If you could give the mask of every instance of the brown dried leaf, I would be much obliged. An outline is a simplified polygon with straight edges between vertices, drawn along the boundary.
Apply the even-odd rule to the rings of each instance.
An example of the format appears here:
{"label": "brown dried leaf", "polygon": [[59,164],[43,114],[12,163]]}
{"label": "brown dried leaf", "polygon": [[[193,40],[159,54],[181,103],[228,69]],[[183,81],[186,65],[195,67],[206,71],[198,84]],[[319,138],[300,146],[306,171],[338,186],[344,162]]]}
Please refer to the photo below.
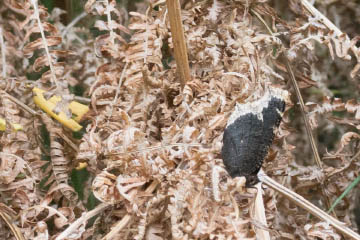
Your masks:
{"label": "brown dried leaf", "polygon": [[351,113],[355,113],[355,119],[359,120],[360,118],[360,104],[357,103],[356,100],[352,99],[352,100],[347,101],[345,106],[346,110],[350,112]]}
{"label": "brown dried leaf", "polygon": [[[29,58],[31,58],[35,50],[45,48],[43,44],[43,40],[40,38],[37,39],[31,42],[24,46],[23,51],[24,55]],[[61,37],[51,36],[49,36],[46,38],[48,46],[54,46],[58,45],[62,43],[62,41]]]}
{"label": "brown dried leaf", "polygon": [[318,222],[320,223],[312,224],[306,224],[305,227],[304,226],[308,239],[313,239],[313,240],[317,239],[321,239],[325,240],[329,239],[340,240],[341,238],[341,236],[335,232],[333,228],[327,223],[323,222]]}
{"label": "brown dried leaf", "polygon": [[161,236],[164,231],[162,228],[163,227],[159,224],[150,224],[152,225],[148,226],[145,238],[145,240],[163,240],[163,236],[162,238]]}

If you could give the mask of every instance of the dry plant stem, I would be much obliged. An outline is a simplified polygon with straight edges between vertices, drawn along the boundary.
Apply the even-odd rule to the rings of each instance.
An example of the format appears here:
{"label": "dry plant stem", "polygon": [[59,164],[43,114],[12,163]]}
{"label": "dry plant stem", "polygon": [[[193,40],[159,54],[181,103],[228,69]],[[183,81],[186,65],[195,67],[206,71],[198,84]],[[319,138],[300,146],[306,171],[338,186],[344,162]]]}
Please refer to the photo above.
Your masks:
{"label": "dry plant stem", "polygon": [[116,103],[118,99],[124,76],[128,66],[128,62],[126,62],[121,74],[118,85],[117,87],[115,96],[113,101],[111,105],[110,116],[112,116],[112,114],[114,106]]}
{"label": "dry plant stem", "polygon": [[105,0],[106,6],[106,11],[108,26],[110,33],[110,39],[113,46],[114,46],[115,42],[114,32],[113,31],[112,24],[111,13],[111,9],[109,5],[109,1],[107,0]]}
{"label": "dry plant stem", "polygon": [[72,149],[76,151],[74,152],[79,152],[79,149],[75,143],[73,143],[73,142],[68,136],[61,132],[62,133],[56,133],[72,148],[74,148]]}
{"label": "dry plant stem", "polygon": [[116,94],[114,100],[113,99],[113,104],[116,104],[117,101],[120,93],[120,91],[122,84],[125,74],[126,71],[128,66],[128,62],[126,62],[121,74],[119,81],[118,86],[116,90]]}
{"label": "dry plant stem", "polygon": [[[145,35],[144,53],[145,57],[144,60],[144,64],[146,67],[147,63],[148,49],[149,31],[148,21],[149,13],[152,8],[151,4],[147,9],[146,12],[146,18],[145,25],[146,23],[145,27],[146,31],[145,33],[146,37]],[[144,75],[144,82],[146,77]]]}
{"label": "dry plant stem", "polygon": [[106,203],[102,203],[99,205],[94,209],[88,212],[79,218],[75,221],[66,229],[56,238],[56,240],[60,240],[67,239],[68,236],[75,230],[76,230],[83,224],[91,218],[102,212],[106,209],[112,205],[107,203]]}
{"label": "dry plant stem", "polygon": [[90,104],[91,100],[90,98],[82,97],[78,96],[74,96],[74,100],[75,100],[82,103],[86,104]]}
{"label": "dry plant stem", "polygon": [[[286,65],[287,71],[290,76],[290,78],[300,104],[300,107],[305,124],[306,130],[308,135],[312,150],[314,154],[315,160],[319,168],[322,169],[322,164],[313,135],[305,109],[305,105],[299,88],[294,74],[290,65],[289,61],[285,55],[284,60]],[[263,23],[271,35],[273,35],[273,33],[262,17],[256,11],[252,10],[252,14],[253,12],[259,20]]]}
{"label": "dry plant stem", "polygon": [[315,16],[320,18],[321,19],[322,19],[324,25],[331,30],[333,30],[337,36],[343,34],[341,30],[336,27],[333,23],[320,12],[312,5],[306,0],[301,0],[302,5],[315,17]]}
{"label": "dry plant stem", "polygon": [[82,12],[81,14],[77,16],[73,21],[72,19],[72,22],[66,26],[66,27],[63,31],[61,37],[64,38],[69,30],[74,26],[83,18],[86,16],[87,16],[87,12]]}
{"label": "dry plant stem", "polygon": [[314,156],[316,162],[319,168],[322,170],[322,164],[317,148],[315,141],[306,111],[304,102],[299,88],[294,74],[291,68],[289,61],[285,55],[285,62],[288,74],[290,75],[290,79],[294,88],[295,91],[300,104],[300,107],[305,125],[306,130],[308,135],[311,146]]}
{"label": "dry plant stem", "polygon": [[36,111],[29,107],[19,100],[18,99],[3,91],[2,92],[4,95],[6,97],[21,107],[25,110],[29,112],[30,113],[35,116],[38,115],[39,115]]}
{"label": "dry plant stem", "polygon": [[352,239],[360,240],[360,235],[350,229],[351,228],[346,227],[346,224],[336,219],[320,209],[311,203],[301,196],[287,188],[278,183],[269,177],[264,175],[262,182],[276,191],[283,195],[298,206],[306,210],[315,216],[323,221],[328,223],[340,232],[346,236]]}
{"label": "dry plant stem", "polygon": [[352,162],[357,159],[360,155],[360,149],[349,161],[347,164],[340,169],[337,170],[326,176],[327,180],[328,179],[332,177],[337,174],[342,172],[350,167]]}
{"label": "dry plant stem", "polygon": [[54,82],[56,86],[57,88],[58,86],[58,85],[54,67],[52,63],[52,59],[50,54],[47,41],[45,35],[44,31],[40,18],[38,9],[37,0],[31,0],[32,5],[33,5],[35,17],[37,20],[40,31],[42,37],[43,43],[47,57],[51,73],[53,83]]}
{"label": "dry plant stem", "polygon": [[7,225],[10,229],[11,231],[14,235],[17,240],[25,240],[25,239],[23,235],[19,229],[13,222],[14,222],[9,215],[4,212],[0,212],[0,214],[1,218],[5,221]]}
{"label": "dry plant stem", "polygon": [[191,79],[189,66],[187,50],[181,17],[181,11],[180,4],[179,0],[167,0],[166,3],[167,3],[168,13],[169,17],[173,43],[174,47],[175,58],[177,66],[177,69],[180,74],[181,82],[182,87]]}
{"label": "dry plant stem", "polygon": [[[119,232],[131,221],[132,217],[130,214],[126,214],[112,229],[109,233],[100,240],[109,240],[111,239]],[[151,193],[155,190],[159,183],[156,180],[152,182],[145,191],[147,193]],[[58,240],[57,238],[56,240]]]}
{"label": "dry plant stem", "polygon": [[262,185],[261,184],[257,184],[256,186],[257,190],[254,207],[254,214],[255,220],[262,224],[265,228],[261,228],[254,226],[255,228],[256,237],[259,239],[266,240],[270,240],[270,234],[267,228],[268,226],[266,218],[264,203],[263,196],[263,192],[261,187]]}
{"label": "dry plant stem", "polygon": [[[321,171],[323,171],[323,167],[318,151],[312,131],[307,114],[305,109],[305,105],[298,85],[294,74],[291,67],[288,59],[285,52],[285,54],[283,54],[286,67],[287,71],[290,76],[290,79],[300,104],[300,107],[305,125],[305,127],[307,134],[314,156],[317,165]],[[331,206],[331,202],[329,197],[326,193],[324,184],[324,180],[320,182],[322,194],[324,196],[326,205],[328,210]],[[332,210],[332,214],[336,217],[336,214],[334,210]]]}
{"label": "dry plant stem", "polygon": [[2,67],[2,77],[5,78],[6,78],[6,47],[4,42],[3,33],[2,27],[0,27],[0,39],[1,51]]}

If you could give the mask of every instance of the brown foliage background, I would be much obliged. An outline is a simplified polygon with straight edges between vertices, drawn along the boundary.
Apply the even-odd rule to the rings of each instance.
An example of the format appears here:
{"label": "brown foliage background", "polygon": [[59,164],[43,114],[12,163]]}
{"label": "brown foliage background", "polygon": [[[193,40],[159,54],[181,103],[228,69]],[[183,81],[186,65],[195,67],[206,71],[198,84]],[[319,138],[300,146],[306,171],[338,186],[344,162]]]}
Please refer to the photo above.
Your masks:
{"label": "brown foliage background", "polygon": [[[101,239],[122,219],[129,215],[132,219],[116,233],[116,239],[256,239],[255,228],[265,228],[253,218],[254,189],[245,189],[243,179],[231,179],[223,168],[220,152],[223,132],[228,118],[236,104],[254,100],[262,96],[266,87],[275,86],[289,91],[292,96],[272,147],[263,167],[265,173],[306,198],[326,211],[325,197],[333,202],[358,175],[360,166],[358,162],[360,106],[358,102],[360,55],[357,45],[360,6],[354,1],[318,1],[315,6],[346,34],[339,34],[328,28],[322,20],[306,11],[299,1],[239,1],[235,0],[181,1],[182,17],[187,44],[192,79],[183,88],[176,70],[171,33],[165,1],[101,1],[89,0],[80,4],[86,12],[75,26],[70,25],[71,13],[58,8],[48,9],[32,0],[5,0],[0,3],[0,21],[1,39],[0,118],[6,121],[6,129],[0,132],[0,239],[16,239],[14,232],[18,231],[26,239],[55,239],[70,225],[101,202],[110,205],[93,219],[84,219],[68,239]],[[340,235],[329,225],[314,218],[271,189],[264,188],[264,202],[271,239],[342,239]],[[65,112],[71,117],[68,106],[72,100],[89,102],[90,110],[82,121],[83,129],[78,133],[73,133],[45,114],[34,103],[31,90],[34,86],[47,90],[46,98],[56,95],[62,97],[55,110]],[[278,56],[287,54],[304,98],[308,114],[323,164],[323,170],[316,167],[294,92],[290,85],[284,62]],[[337,217],[356,230],[357,194],[353,189],[336,208]],[[270,34],[252,11],[259,13],[275,34]],[[16,131],[13,124],[20,124],[23,128]],[[88,164],[85,169],[78,168],[83,163]],[[149,192],[149,186],[154,186],[155,190]],[[26,110],[26,105],[36,112]]]}

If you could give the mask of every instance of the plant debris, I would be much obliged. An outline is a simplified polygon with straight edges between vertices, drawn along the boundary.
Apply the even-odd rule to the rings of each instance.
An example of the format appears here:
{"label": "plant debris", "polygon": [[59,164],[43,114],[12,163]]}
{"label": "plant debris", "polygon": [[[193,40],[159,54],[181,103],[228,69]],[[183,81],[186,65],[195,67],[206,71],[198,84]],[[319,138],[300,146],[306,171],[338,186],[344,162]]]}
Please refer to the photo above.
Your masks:
{"label": "plant debris", "polygon": [[[78,18],[59,8],[47,9],[37,0],[0,1],[0,217],[0,239],[150,239],[338,239],[342,236],[334,226],[316,218],[309,218],[309,212],[299,207],[270,188],[246,188],[245,178],[229,176],[254,176],[259,170],[278,182],[327,211],[325,199],[334,202],[357,177],[360,170],[358,162],[360,118],[359,89],[360,52],[358,46],[359,5],[354,1],[317,1],[314,6],[303,0],[281,1],[230,0],[180,1],[181,17],[186,44],[191,78],[182,82],[176,60],[166,0],[128,1],[73,1],[86,11]],[[252,106],[248,114],[256,111],[250,103],[258,103],[265,96],[270,107],[261,104],[258,112],[263,122],[253,115],[247,120],[268,126],[265,136],[249,135],[251,147],[250,156],[228,164],[226,154],[221,157],[222,141],[227,138],[232,122],[245,114],[243,106]],[[315,164],[293,90],[289,88],[287,66],[280,56],[286,54],[294,73],[317,144],[322,164],[321,168]],[[334,207],[338,220],[357,231],[353,209],[358,208],[355,193],[351,192]],[[292,96],[283,110],[283,99],[268,95],[270,89],[278,89]],[[231,168],[253,164],[253,154],[258,156],[251,170],[236,168],[236,175]],[[241,115],[231,116],[237,108]],[[255,11],[264,21],[254,15]]]}

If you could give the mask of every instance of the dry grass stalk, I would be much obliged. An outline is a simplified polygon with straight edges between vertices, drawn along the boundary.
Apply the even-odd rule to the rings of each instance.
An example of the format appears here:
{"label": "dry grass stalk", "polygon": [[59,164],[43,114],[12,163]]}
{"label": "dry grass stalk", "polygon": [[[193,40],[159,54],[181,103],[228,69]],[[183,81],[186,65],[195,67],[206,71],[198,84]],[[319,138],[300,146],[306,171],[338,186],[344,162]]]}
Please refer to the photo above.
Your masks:
{"label": "dry grass stalk", "polygon": [[343,33],[339,28],[334,25],[336,24],[334,24],[326,17],[312,5],[306,0],[301,0],[302,5],[314,16],[316,17],[320,17],[323,21],[324,25],[328,27],[329,29],[334,31],[336,34],[337,35],[342,35]]}
{"label": "dry grass stalk", "polygon": [[[310,124],[308,115],[305,109],[305,105],[297,82],[295,78],[294,72],[293,72],[289,61],[286,56],[284,58],[287,70],[294,89],[298,98],[301,111],[304,123],[305,123],[305,127],[311,147],[315,161],[320,170],[323,171],[323,166],[313,134]],[[327,208],[330,208],[331,204],[329,197],[325,190],[324,182],[321,182],[322,192],[322,193],[324,197]],[[336,218],[336,214],[335,211],[332,211],[332,212]]]}
{"label": "dry grass stalk", "polygon": [[85,11],[83,12],[71,21],[62,32],[61,35],[61,36],[63,39],[72,27],[73,27],[81,20],[88,15],[87,14]]}
{"label": "dry grass stalk", "polygon": [[7,93],[3,91],[2,92],[6,98],[8,98],[12,101],[17,104],[22,108],[28,112],[35,116],[38,115],[39,115],[36,111],[31,108],[16,98]]}
{"label": "dry grass stalk", "polygon": [[68,226],[61,234],[56,237],[56,240],[62,240],[67,239],[69,235],[71,235],[73,231],[77,230],[81,225],[86,224],[86,223],[88,220],[102,212],[111,206],[111,204],[106,203],[102,203],[97,206],[97,207],[83,215],[75,221]]}
{"label": "dry grass stalk", "polygon": [[39,12],[38,7],[38,1],[36,0],[31,0],[34,10],[34,12],[37,22],[41,35],[47,58],[51,73],[51,80],[58,88],[58,83],[52,58],[50,54],[49,47],[44,31],[43,25],[41,21]]}
{"label": "dry grass stalk", "polygon": [[2,76],[5,80],[7,74],[6,73],[6,46],[4,42],[3,33],[3,29],[0,25],[0,43],[1,51],[2,67]]}
{"label": "dry grass stalk", "polygon": [[329,223],[340,232],[349,237],[356,240],[360,240],[360,235],[355,232],[346,226],[346,224],[338,220],[320,209],[304,198],[300,195],[294,192],[280,184],[268,176],[264,176],[263,183],[280,193],[294,203],[299,206],[303,208],[318,218],[325,222]]}
{"label": "dry grass stalk", "polygon": [[0,215],[1,217],[5,222],[10,229],[11,231],[14,235],[16,239],[17,240],[25,240],[25,239],[19,228],[14,224],[14,220],[12,219],[11,218],[7,213],[3,212],[0,211]]}
{"label": "dry grass stalk", "polygon": [[308,137],[314,155],[315,161],[318,167],[322,170],[323,168],[322,164],[315,141],[309,121],[305,107],[304,101],[301,94],[300,89],[297,82],[293,71],[289,62],[289,61],[285,55],[285,62],[288,73],[294,89],[296,93],[297,98],[299,101],[299,103],[301,111]]}
{"label": "dry grass stalk", "polygon": [[175,58],[177,65],[177,70],[180,74],[181,83],[183,87],[184,85],[191,80],[189,65],[187,49],[184,32],[182,23],[181,14],[181,9],[179,0],[167,0],[166,2],[167,4],[168,14],[170,22],[173,43],[174,47]]}

